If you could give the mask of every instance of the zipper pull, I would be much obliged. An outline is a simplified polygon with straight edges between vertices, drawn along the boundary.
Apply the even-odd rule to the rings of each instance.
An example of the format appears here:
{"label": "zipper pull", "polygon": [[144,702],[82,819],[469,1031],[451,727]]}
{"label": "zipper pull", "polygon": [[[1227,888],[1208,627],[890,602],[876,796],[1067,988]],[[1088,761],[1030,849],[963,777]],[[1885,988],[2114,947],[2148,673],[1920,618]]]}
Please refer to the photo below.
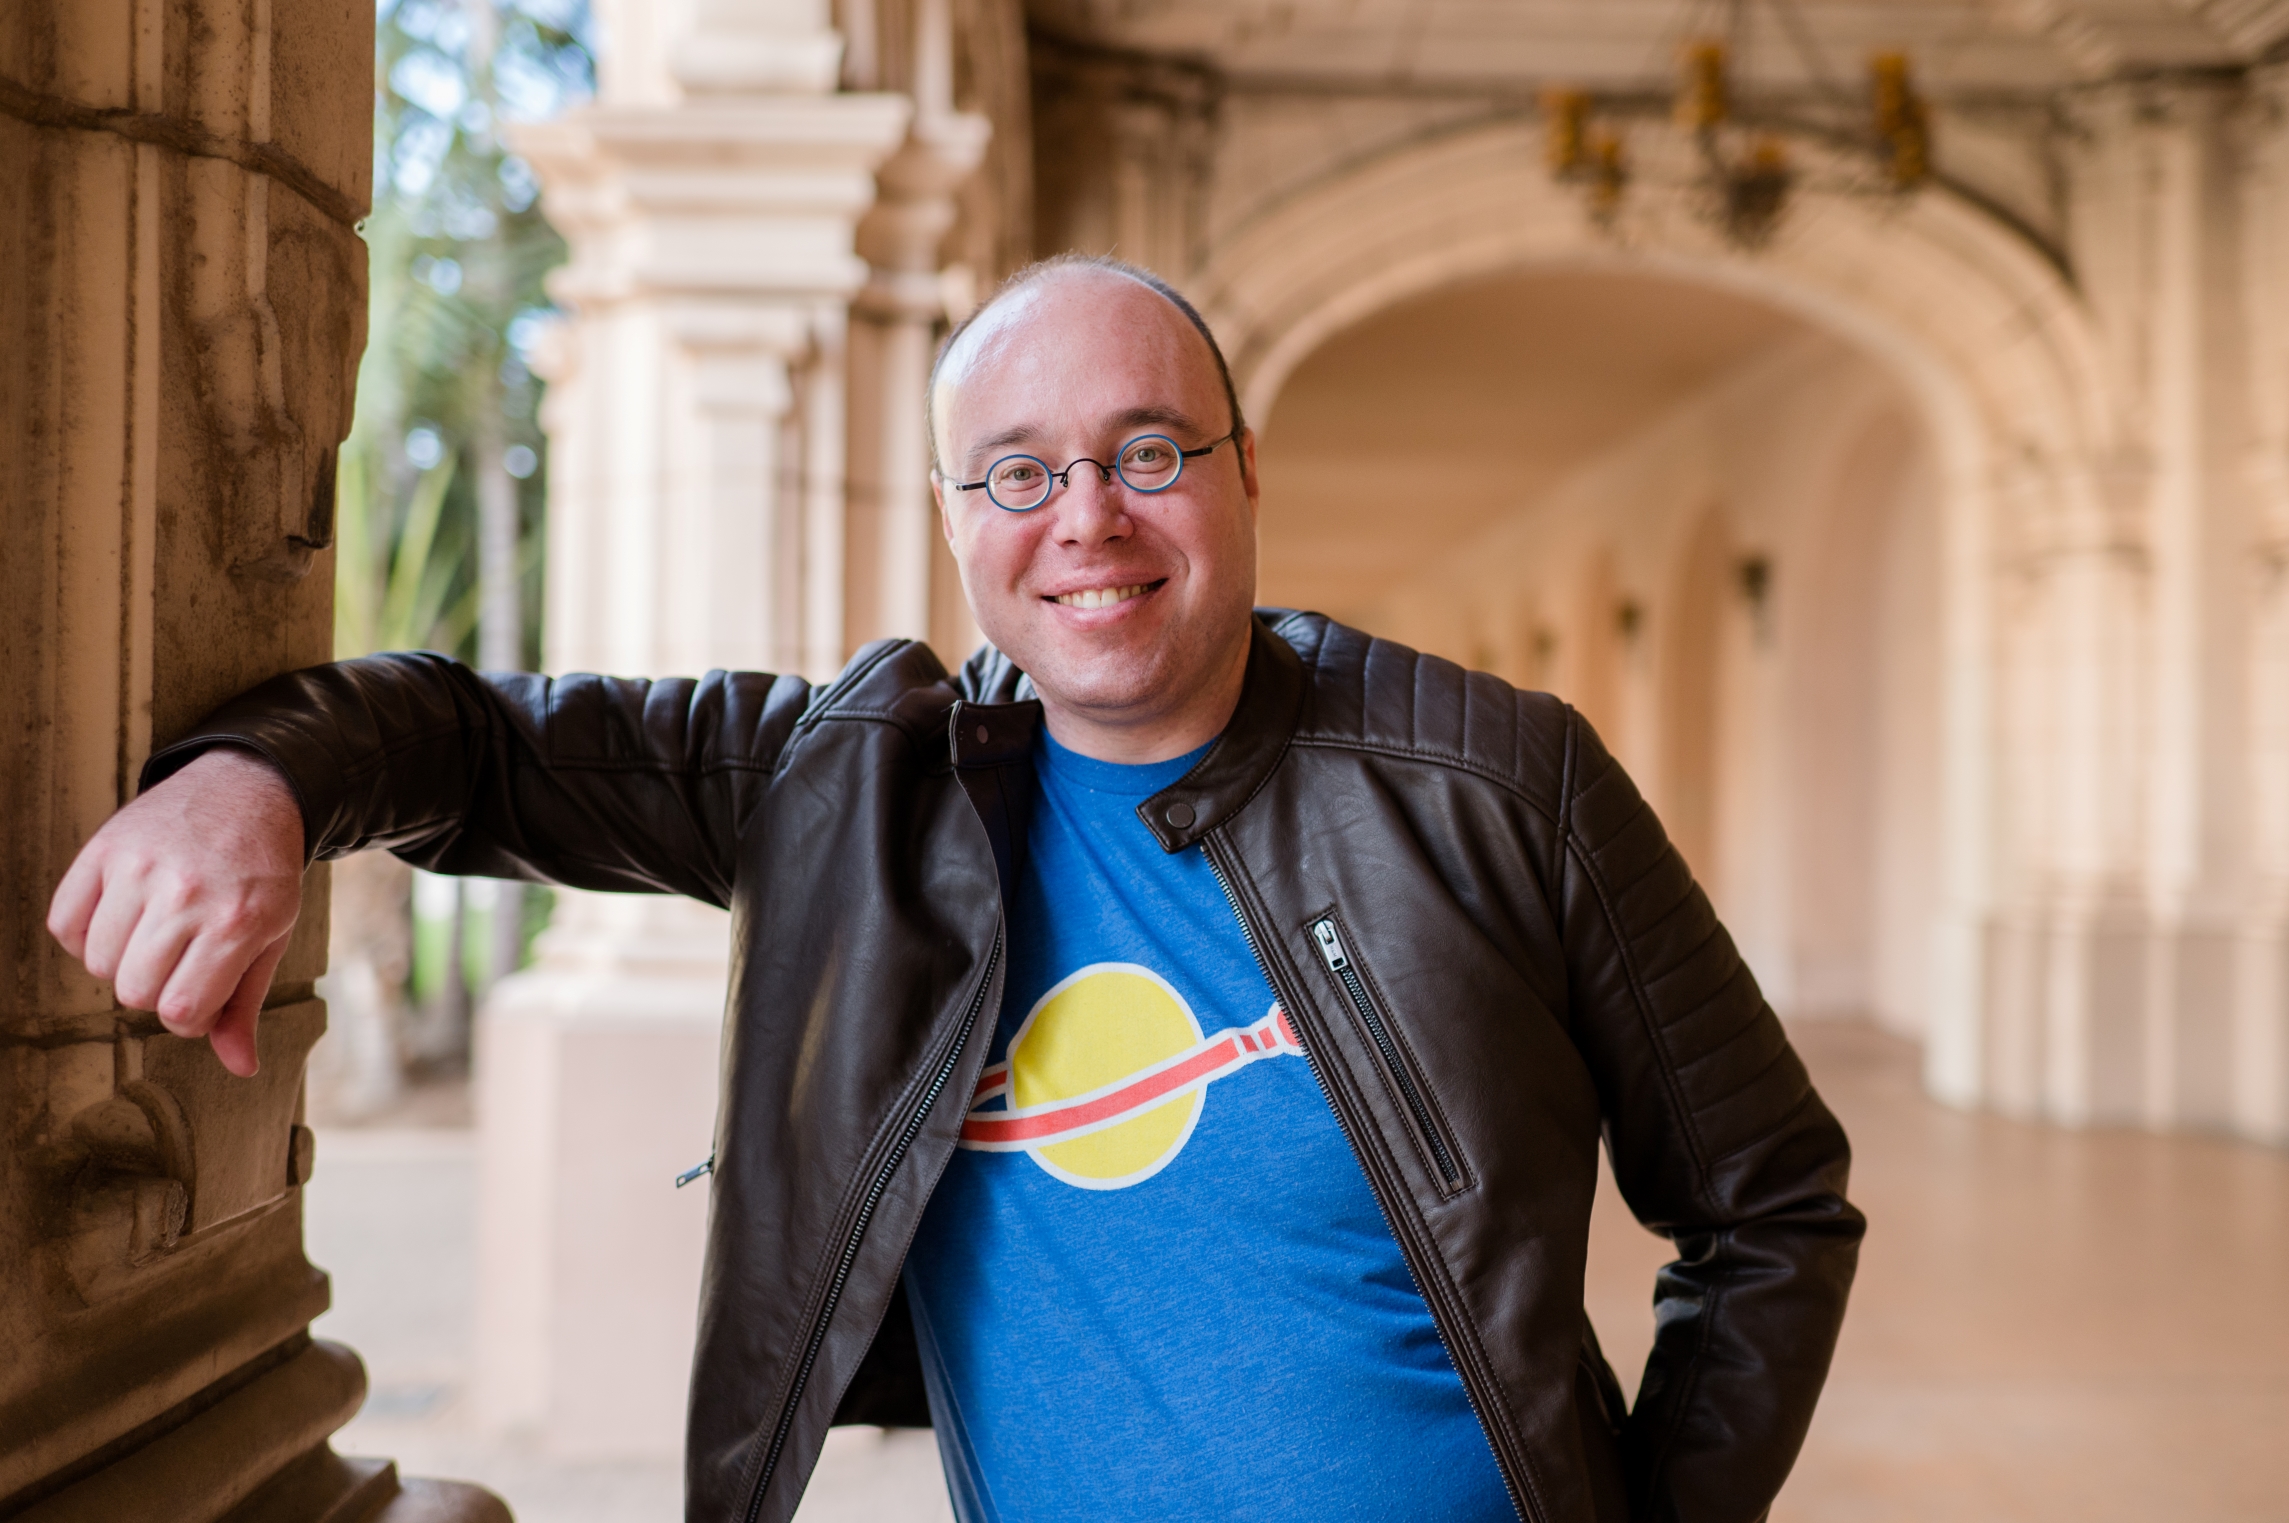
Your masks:
{"label": "zipper pull", "polygon": [[1349,960],[1335,924],[1332,918],[1325,918],[1313,923],[1312,932],[1327,966],[1333,971],[1340,973],[1349,968]]}
{"label": "zipper pull", "polygon": [[680,1189],[703,1176],[712,1174],[715,1162],[715,1156],[712,1151],[710,1156],[703,1162],[675,1176],[674,1182],[675,1188]]}

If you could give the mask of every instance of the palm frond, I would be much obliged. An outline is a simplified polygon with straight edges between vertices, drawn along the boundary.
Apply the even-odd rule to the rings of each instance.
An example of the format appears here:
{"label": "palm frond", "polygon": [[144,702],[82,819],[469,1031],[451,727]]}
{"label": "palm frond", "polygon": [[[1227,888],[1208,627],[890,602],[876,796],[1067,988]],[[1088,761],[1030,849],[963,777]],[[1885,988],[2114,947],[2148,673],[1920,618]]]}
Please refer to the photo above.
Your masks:
{"label": "palm frond", "polygon": [[450,452],[422,473],[409,502],[405,520],[400,530],[385,586],[377,635],[380,649],[406,648],[429,643],[452,568],[439,562],[434,553],[447,493],[458,466],[458,452]]}

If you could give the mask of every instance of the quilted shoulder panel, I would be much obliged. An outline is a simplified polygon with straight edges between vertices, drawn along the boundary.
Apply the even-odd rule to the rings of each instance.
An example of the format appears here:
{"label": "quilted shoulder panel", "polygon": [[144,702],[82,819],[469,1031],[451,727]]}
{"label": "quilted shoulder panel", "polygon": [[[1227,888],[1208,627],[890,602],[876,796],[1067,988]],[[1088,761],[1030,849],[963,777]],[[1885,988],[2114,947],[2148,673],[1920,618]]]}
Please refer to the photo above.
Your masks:
{"label": "quilted shoulder panel", "polygon": [[1285,613],[1271,616],[1272,627],[1298,651],[1313,677],[1296,738],[1299,744],[1348,746],[1459,766],[1509,786],[1556,816],[1563,781],[1569,708],[1550,694],[1520,690],[1501,679],[1348,627],[1315,613]]}

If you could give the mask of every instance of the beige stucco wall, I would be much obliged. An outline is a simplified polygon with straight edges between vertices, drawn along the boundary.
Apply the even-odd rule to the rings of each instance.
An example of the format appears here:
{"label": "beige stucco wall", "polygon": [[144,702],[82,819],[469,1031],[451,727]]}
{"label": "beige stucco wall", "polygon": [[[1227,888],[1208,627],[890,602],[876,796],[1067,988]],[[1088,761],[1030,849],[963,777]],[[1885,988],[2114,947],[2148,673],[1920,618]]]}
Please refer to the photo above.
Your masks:
{"label": "beige stucco wall", "polygon": [[[1377,632],[1579,701],[1666,819],[1775,1002],[1791,1016],[1872,1015],[1912,1032],[1923,1019],[1917,974],[1938,914],[1930,821],[1938,806],[1932,484],[1908,402],[1878,365],[1819,333],[1789,324],[1679,401],[1648,407],[1627,431],[1552,485],[1486,521],[1355,614]],[[1276,474],[1284,433],[1309,427],[1284,401],[1270,419],[1266,452]],[[1761,603],[1742,582],[1752,561],[1767,568]],[[1288,395],[1313,393],[1308,360]],[[1392,372],[1387,384],[1404,390],[1420,378]]]}

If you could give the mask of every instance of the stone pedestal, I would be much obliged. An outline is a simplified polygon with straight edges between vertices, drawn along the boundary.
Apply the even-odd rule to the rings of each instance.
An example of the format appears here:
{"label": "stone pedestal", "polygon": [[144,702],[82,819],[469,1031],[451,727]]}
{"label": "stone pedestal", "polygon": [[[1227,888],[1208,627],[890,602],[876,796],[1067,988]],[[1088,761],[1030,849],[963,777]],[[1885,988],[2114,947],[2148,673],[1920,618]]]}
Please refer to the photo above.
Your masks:
{"label": "stone pedestal", "polygon": [[483,1012],[476,1058],[480,1136],[476,1405],[482,1421],[582,1457],[645,1457],[677,1453],[681,1446],[706,1222],[707,1180],[679,1190],[673,1181],[710,1155],[726,971],[728,919],[719,912],[687,902],[584,895],[565,897],[534,968],[499,985]]}

